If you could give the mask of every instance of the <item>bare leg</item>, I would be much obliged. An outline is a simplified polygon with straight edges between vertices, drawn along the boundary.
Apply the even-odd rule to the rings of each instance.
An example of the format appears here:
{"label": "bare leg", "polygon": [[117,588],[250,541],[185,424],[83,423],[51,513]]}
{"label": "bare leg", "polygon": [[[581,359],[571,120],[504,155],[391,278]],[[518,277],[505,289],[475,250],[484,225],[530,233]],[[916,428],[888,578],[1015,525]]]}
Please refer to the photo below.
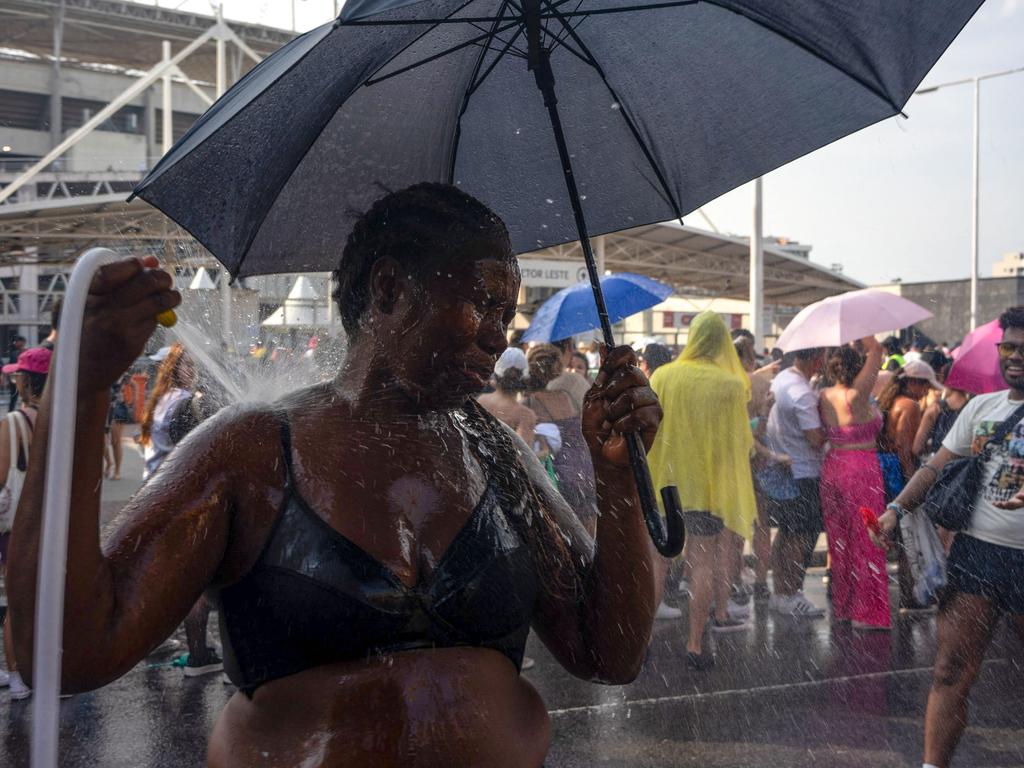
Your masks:
{"label": "bare leg", "polygon": [[111,446],[113,454],[113,479],[119,480],[121,475],[121,468],[123,457],[123,424],[115,421],[111,426]]}
{"label": "bare leg", "polygon": [[691,598],[689,604],[689,634],[687,646],[688,651],[698,654],[702,653],[702,639],[709,615],[715,589],[715,562],[719,556],[719,543],[720,536],[690,536],[689,558],[690,568],[690,584]]}
{"label": "bare leg", "polygon": [[778,595],[791,596],[800,590],[803,582],[806,544],[805,537],[800,534],[780,528],[774,542],[773,551],[774,592]]}
{"label": "bare leg", "polygon": [[755,571],[755,579],[757,583],[766,583],[771,557],[771,531],[762,500],[758,494],[757,498],[758,514],[754,529],[753,540],[753,549],[756,560]]}
{"label": "bare leg", "polygon": [[938,618],[938,648],[925,719],[925,736],[924,761],[940,768],[947,768],[966,725],[969,692],[978,675],[985,652],[1000,614],[992,602],[979,596],[957,593],[943,607]]}
{"label": "bare leg", "polygon": [[738,577],[738,571],[739,560],[737,556],[737,542],[742,547],[742,539],[730,530],[725,529],[717,536],[718,544],[718,552],[714,564],[714,598],[715,616],[720,621],[728,621],[727,605],[731,592],[731,588]]}
{"label": "bare leg", "polygon": [[193,666],[203,666],[211,661],[211,655],[206,643],[207,637],[207,626],[210,609],[205,596],[201,596],[197,601],[185,619],[184,623],[190,658]]}

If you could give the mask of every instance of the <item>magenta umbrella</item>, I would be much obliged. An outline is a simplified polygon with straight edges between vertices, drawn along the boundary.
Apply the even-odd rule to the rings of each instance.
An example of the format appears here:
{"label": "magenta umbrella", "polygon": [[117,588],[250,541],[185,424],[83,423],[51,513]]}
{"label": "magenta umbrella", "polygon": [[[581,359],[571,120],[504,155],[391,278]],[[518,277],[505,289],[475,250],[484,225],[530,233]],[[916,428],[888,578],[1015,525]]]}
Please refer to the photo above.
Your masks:
{"label": "magenta umbrella", "polygon": [[1002,332],[997,319],[979,327],[966,336],[962,344],[954,353],[955,361],[946,380],[946,386],[975,394],[984,394],[1008,389],[1001,373],[996,345],[1002,340]]}
{"label": "magenta umbrella", "polygon": [[934,316],[928,310],[896,294],[872,289],[861,289],[830,297],[805,307],[789,324],[777,342],[777,347],[785,352],[817,348],[838,347],[868,336],[902,329]]}

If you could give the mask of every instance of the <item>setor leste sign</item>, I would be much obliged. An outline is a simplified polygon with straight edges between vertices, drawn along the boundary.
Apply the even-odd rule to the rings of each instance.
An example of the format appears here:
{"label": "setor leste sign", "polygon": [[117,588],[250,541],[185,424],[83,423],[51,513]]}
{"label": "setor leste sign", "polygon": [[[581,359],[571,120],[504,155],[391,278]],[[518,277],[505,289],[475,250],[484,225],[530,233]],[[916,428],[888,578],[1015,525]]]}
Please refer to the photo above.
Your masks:
{"label": "setor leste sign", "polygon": [[520,259],[520,265],[522,276],[522,285],[526,287],[539,287],[564,288],[588,279],[586,267],[582,262],[572,261],[529,259]]}

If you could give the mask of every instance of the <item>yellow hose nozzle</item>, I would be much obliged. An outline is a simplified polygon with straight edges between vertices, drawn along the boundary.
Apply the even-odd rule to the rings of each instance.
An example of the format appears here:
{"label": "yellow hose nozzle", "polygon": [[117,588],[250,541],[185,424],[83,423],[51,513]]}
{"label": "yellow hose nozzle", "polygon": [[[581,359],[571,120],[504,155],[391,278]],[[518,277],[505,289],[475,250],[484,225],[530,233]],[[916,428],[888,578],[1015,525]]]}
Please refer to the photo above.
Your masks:
{"label": "yellow hose nozzle", "polygon": [[174,310],[168,309],[157,315],[157,322],[162,326],[166,328],[170,328],[177,324],[177,316]]}

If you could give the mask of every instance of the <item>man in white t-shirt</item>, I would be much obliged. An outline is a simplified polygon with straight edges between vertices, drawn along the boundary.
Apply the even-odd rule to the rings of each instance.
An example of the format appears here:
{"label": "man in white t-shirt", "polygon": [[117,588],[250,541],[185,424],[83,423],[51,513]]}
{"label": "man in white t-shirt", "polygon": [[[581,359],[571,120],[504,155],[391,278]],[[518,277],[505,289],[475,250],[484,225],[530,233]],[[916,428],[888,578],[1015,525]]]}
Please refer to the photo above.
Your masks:
{"label": "man in white t-shirt", "polygon": [[[924,768],[947,768],[965,726],[968,694],[976,678],[993,631],[1001,616],[1009,613],[1024,639],[1024,420],[1019,421],[1000,444],[989,449],[980,488],[965,531],[957,533],[948,558],[948,588],[940,605],[937,655],[925,721]],[[961,411],[938,453],[915,474],[879,521],[884,531],[891,534],[901,518],[920,504],[944,466],[954,459],[979,454],[999,425],[1024,407],[1024,306],[1007,310],[999,319],[1003,334],[999,347],[1000,370],[1010,390],[975,397]]]}
{"label": "man in white t-shirt", "polygon": [[792,366],[779,373],[770,386],[775,401],[767,422],[767,440],[770,451],[791,457],[790,467],[796,488],[795,498],[777,500],[766,494],[765,505],[771,524],[778,528],[772,558],[774,591],[769,604],[771,609],[779,613],[811,619],[823,618],[824,611],[809,601],[802,592],[806,569],[823,526],[819,487],[819,480],[825,435],[819,413],[819,397],[809,380],[823,368],[824,351],[820,349],[796,351]]}

